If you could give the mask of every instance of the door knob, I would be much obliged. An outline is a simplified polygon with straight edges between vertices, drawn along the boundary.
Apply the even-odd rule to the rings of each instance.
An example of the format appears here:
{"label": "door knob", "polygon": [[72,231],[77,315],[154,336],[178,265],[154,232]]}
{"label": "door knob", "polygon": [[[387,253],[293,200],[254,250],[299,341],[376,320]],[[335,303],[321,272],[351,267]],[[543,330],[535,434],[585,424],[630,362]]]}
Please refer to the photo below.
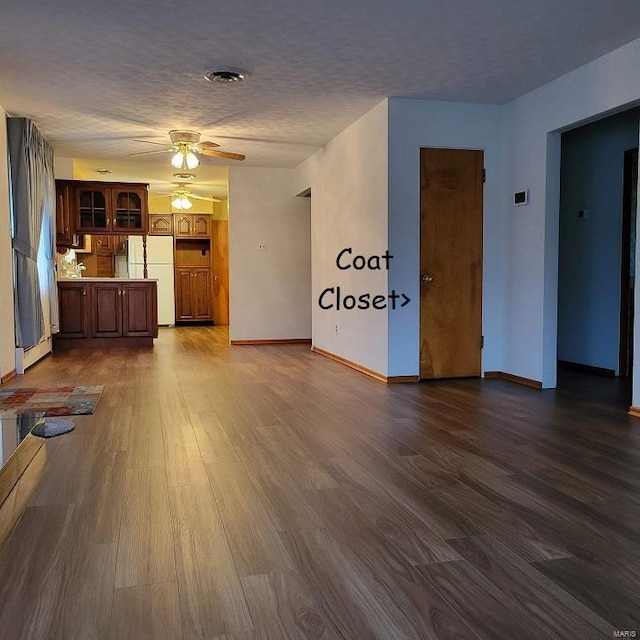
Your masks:
{"label": "door knob", "polygon": [[422,281],[425,283],[428,283],[432,281],[433,279],[433,277],[432,276],[428,274],[424,274],[422,277]]}

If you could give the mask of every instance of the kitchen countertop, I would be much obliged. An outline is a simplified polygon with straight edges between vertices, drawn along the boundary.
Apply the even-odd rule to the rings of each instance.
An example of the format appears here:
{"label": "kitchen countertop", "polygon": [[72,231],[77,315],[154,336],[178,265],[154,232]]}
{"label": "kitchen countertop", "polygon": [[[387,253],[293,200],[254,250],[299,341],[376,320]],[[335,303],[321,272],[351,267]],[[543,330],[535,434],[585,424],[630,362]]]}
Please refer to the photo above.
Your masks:
{"label": "kitchen countertop", "polygon": [[57,281],[60,282],[76,282],[80,281],[87,282],[158,282],[158,279],[154,278],[133,278],[89,277],[83,277],[79,278],[58,278]]}

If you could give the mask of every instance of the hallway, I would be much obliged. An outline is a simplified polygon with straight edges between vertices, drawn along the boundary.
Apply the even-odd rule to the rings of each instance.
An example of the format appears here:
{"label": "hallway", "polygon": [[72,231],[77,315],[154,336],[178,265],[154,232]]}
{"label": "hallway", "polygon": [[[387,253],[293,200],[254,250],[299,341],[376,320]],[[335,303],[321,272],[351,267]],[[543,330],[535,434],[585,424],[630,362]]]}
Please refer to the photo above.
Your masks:
{"label": "hallway", "polygon": [[51,355],[9,385],[29,387],[62,384],[103,384],[105,388],[94,415],[74,417],[75,431],[47,441],[48,461],[44,477],[12,535],[0,550],[0,637],[15,640],[132,639],[175,640],[202,638],[225,640],[336,639],[421,640],[427,638],[485,639],[612,638],[615,630],[640,630],[640,422],[588,392],[538,391],[501,381],[464,380],[388,386],[312,353],[307,345],[229,346],[225,327],[162,329],[153,349],[78,350]]}

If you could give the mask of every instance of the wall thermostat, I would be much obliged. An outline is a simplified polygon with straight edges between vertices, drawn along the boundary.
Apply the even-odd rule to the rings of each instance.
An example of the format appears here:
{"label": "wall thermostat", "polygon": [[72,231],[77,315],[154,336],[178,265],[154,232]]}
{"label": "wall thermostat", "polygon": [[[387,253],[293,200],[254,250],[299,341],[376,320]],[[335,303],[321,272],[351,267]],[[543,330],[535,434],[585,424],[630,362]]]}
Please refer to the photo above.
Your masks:
{"label": "wall thermostat", "polygon": [[514,193],[514,205],[518,206],[525,205],[529,203],[529,191],[527,188],[526,190],[518,191]]}

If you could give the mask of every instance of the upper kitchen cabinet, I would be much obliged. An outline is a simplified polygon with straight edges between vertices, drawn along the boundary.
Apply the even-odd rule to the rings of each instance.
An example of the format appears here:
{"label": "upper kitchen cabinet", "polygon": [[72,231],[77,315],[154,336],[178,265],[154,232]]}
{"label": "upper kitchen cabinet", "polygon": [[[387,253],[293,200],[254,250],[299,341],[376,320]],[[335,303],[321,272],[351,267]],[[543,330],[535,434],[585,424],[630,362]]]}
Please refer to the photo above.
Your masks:
{"label": "upper kitchen cabinet", "polygon": [[176,238],[209,238],[211,234],[211,216],[206,214],[183,214],[176,217],[174,223],[174,234]]}
{"label": "upper kitchen cabinet", "polygon": [[73,187],[70,182],[61,180],[56,180],[55,184],[56,192],[56,244],[61,247],[70,246],[74,244],[75,222],[75,212],[73,209],[74,200],[73,195]]}
{"label": "upper kitchen cabinet", "polygon": [[76,215],[76,233],[141,235],[147,233],[148,211],[147,191],[148,185],[135,183],[76,182],[74,186],[74,199]]}
{"label": "upper kitchen cabinet", "polygon": [[172,236],[174,228],[173,221],[173,214],[170,213],[166,214],[149,214],[148,235],[165,235]]}

